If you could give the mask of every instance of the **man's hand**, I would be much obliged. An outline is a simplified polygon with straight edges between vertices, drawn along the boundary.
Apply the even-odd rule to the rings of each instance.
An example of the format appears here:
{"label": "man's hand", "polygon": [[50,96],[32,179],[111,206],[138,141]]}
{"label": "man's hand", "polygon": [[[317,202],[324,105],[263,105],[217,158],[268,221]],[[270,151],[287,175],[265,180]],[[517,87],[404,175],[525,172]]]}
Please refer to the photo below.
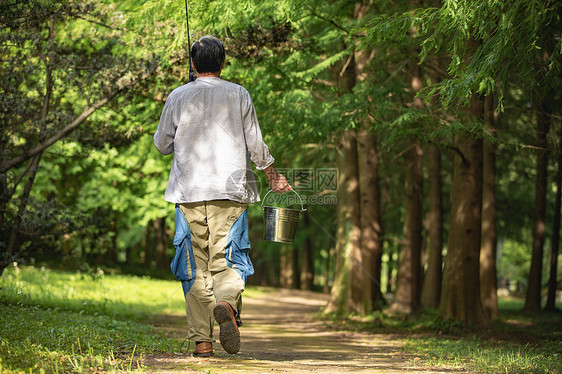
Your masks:
{"label": "man's hand", "polygon": [[273,165],[271,165],[264,170],[267,177],[272,191],[279,193],[284,193],[292,191],[292,187],[288,182],[285,176],[277,172]]}

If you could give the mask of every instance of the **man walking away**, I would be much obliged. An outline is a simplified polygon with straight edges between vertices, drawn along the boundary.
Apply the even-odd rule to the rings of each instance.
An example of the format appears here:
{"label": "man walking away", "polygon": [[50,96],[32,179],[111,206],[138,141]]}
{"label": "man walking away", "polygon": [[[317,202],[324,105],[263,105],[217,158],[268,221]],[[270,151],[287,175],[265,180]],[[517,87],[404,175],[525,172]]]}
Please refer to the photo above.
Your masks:
{"label": "man walking away", "polygon": [[273,165],[274,160],[263,140],[253,103],[247,90],[241,86],[219,78],[225,62],[225,50],[221,41],[211,36],[205,36],[191,46],[192,63],[197,73],[197,79],[172,91],[166,100],[154,139],[155,146],[164,155],[174,154],[165,196],[165,200],[176,204],[176,234],[174,240],[177,252],[171,266],[177,279],[181,281],[185,297],[188,331],[188,338],[196,342],[195,356],[213,356],[213,316],[220,328],[220,342],[226,353],[235,354],[240,350],[241,296],[248,276],[253,275],[253,267],[248,253],[250,248],[248,229],[247,205],[260,200],[251,164],[264,171],[274,192],[285,193],[292,189],[285,177],[277,172]]}

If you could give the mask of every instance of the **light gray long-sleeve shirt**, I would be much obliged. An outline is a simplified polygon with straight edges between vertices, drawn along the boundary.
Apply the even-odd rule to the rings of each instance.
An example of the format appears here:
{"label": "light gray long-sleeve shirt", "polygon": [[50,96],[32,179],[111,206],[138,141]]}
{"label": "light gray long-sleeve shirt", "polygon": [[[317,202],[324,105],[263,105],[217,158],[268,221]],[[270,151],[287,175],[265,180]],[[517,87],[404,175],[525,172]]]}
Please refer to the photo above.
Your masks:
{"label": "light gray long-sleeve shirt", "polygon": [[250,160],[254,163],[258,170],[262,170],[273,164],[274,160],[263,140],[253,103],[247,90],[241,86],[215,77],[203,77],[173,90],[166,100],[154,138],[155,147],[164,155],[174,153],[169,179],[165,194],[165,200],[174,203],[181,203],[227,199],[243,203],[252,203],[260,200],[259,195]]}

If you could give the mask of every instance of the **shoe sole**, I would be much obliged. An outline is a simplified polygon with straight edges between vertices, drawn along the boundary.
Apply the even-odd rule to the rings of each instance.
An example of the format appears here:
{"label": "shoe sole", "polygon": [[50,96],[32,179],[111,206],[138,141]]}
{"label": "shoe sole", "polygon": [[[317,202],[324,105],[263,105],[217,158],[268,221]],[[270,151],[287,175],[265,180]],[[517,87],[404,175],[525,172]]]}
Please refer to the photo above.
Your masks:
{"label": "shoe sole", "polygon": [[212,352],[208,352],[210,353],[193,353],[192,356],[195,357],[205,358],[214,356],[214,353]]}
{"label": "shoe sole", "polygon": [[232,320],[230,312],[227,306],[219,304],[215,307],[213,312],[215,319],[219,325],[220,329],[220,336],[219,336],[221,345],[226,352],[230,354],[235,354],[239,351],[240,347],[240,333],[237,326]]}

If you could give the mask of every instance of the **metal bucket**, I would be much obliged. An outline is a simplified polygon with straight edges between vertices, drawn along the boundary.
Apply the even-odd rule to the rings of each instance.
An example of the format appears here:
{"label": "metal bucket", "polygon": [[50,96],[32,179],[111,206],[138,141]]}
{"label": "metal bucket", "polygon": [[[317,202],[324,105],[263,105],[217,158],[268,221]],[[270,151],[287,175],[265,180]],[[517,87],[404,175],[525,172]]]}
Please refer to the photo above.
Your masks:
{"label": "metal bucket", "polygon": [[301,203],[301,209],[302,210],[276,207],[264,206],[263,205],[268,194],[273,191],[270,190],[264,197],[262,203],[262,207],[264,211],[264,222],[265,226],[264,239],[270,241],[284,243],[293,243],[295,236],[300,213],[305,211],[301,197],[294,191],[293,192],[298,196]]}

